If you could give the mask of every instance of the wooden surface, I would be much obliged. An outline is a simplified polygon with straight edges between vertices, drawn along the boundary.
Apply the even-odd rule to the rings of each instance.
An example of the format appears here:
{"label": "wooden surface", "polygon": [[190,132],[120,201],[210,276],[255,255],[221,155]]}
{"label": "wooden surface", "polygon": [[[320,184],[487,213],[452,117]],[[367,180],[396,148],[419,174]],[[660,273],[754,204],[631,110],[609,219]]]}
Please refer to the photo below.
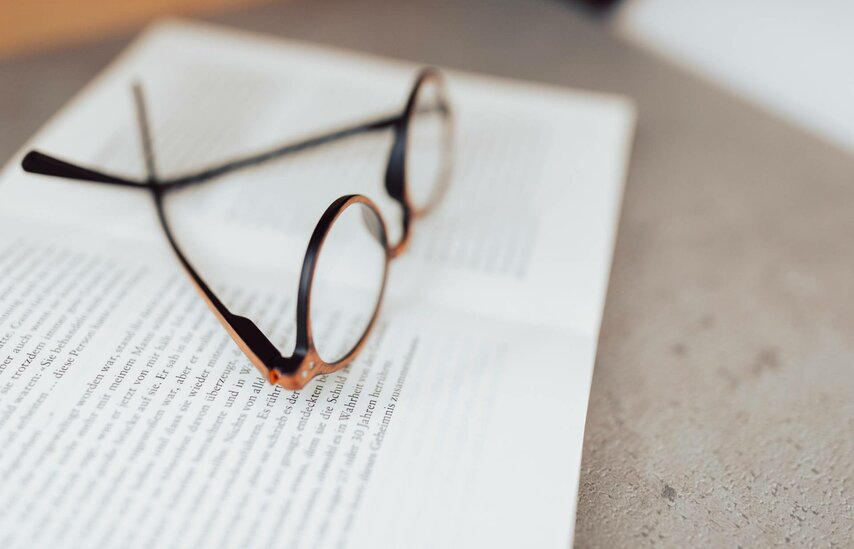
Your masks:
{"label": "wooden surface", "polygon": [[0,0],[0,56],[4,56],[103,37],[112,36],[131,29],[157,16],[168,14],[179,14],[188,15],[214,12],[257,4],[265,0]]}
{"label": "wooden surface", "polygon": [[[851,281],[854,264],[854,158],[617,40],[599,24],[555,1],[474,0],[363,2],[306,2],[256,8],[216,19],[236,26],[441,65],[551,83],[628,94],[639,104],[639,123],[629,175],[588,412],[576,529],[577,546],[611,548],[655,545],[668,547],[851,546],[854,533],[854,285]],[[121,40],[0,63],[1,157],[7,157],[54,111],[124,45]]]}

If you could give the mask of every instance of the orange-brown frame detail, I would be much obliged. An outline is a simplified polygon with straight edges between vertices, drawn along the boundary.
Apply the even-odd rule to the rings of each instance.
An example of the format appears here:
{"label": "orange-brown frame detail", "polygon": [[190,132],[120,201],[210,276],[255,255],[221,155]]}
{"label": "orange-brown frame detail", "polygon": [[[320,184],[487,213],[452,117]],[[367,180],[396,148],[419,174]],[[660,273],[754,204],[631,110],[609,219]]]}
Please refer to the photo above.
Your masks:
{"label": "orange-brown frame detail", "polygon": [[[418,95],[428,82],[437,86],[440,110],[445,122],[445,145],[450,151],[453,128],[452,112],[446,97],[443,77],[437,69],[427,68],[419,72],[402,113],[357,125],[296,143],[282,145],[257,154],[237,159],[183,176],[163,178],[157,176],[146,106],[140,85],[133,86],[147,172],[147,180],[139,181],[76,165],[36,151],[29,151],[22,160],[22,167],[26,172],[68,179],[129,187],[149,191],[157,210],[159,220],[170,245],[194,286],[215,316],[251,362],[270,383],[278,384],[289,390],[300,390],[315,376],[333,372],[346,367],[363,348],[378,316],[387,278],[389,262],[403,252],[410,242],[412,221],[428,213],[444,194],[450,175],[450,153],[441,169],[437,188],[428,204],[420,209],[413,204],[407,191],[407,151],[410,124],[418,106]],[[231,313],[212,291],[188,260],[175,239],[163,206],[164,197],[174,190],[205,182],[237,170],[355,135],[390,128],[394,133],[385,176],[385,189],[402,207],[402,231],[400,241],[389,244],[385,223],[376,205],[367,197],[360,195],[342,196],[329,206],[316,226],[308,244],[299,283],[296,318],[297,334],[295,351],[286,358],[250,319]],[[357,343],[343,358],[331,363],[324,361],[317,351],[312,336],[310,312],[311,290],[318,258],[324,242],[334,223],[346,209],[360,203],[376,214],[377,222],[374,236],[379,239],[385,251],[385,265],[381,290],[370,321]]]}

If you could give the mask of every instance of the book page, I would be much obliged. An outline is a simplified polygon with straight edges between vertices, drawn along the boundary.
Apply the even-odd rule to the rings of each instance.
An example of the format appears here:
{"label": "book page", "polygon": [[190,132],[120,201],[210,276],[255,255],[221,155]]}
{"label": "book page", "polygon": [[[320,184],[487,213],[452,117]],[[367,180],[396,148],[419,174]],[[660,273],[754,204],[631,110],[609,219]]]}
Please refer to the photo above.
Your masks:
{"label": "book page", "polygon": [[[585,411],[633,118],[630,106],[621,99],[449,72],[447,78],[456,120],[455,164],[451,189],[437,212],[414,226],[412,248],[393,264],[380,320],[361,356],[343,371],[318,378],[297,393],[266,384],[196,295],[165,244],[148,193],[24,174],[13,162],[0,179],[0,501],[0,545],[91,547],[203,546],[306,547],[526,545],[565,546],[571,538]],[[174,21],[151,29],[33,140],[33,146],[62,158],[142,179],[144,172],[129,84],[140,81],[148,99],[159,173],[173,175],[401,110],[418,67]],[[296,283],[308,236],[324,208],[339,195],[363,192],[379,205],[392,235],[399,231],[399,212],[381,187],[391,133],[379,132],[322,147],[221,178],[188,198],[180,229],[191,260],[233,310],[252,318],[283,351],[293,344]]]}

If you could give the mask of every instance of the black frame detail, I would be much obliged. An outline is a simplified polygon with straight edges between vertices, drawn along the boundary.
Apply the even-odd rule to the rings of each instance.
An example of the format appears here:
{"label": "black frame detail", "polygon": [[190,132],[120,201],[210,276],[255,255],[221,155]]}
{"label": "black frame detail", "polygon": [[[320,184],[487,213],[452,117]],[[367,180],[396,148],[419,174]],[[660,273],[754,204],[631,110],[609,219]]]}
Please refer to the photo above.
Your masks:
{"label": "black frame detail", "polygon": [[[434,204],[422,209],[415,208],[407,194],[406,167],[406,154],[411,116],[415,115],[418,93],[427,81],[437,84],[440,103],[439,108],[448,128],[452,128],[452,113],[444,91],[444,78],[438,70],[426,67],[418,75],[401,114],[380,118],[294,143],[277,146],[262,152],[230,161],[178,177],[162,178],[158,176],[145,99],[140,84],[134,84],[133,91],[147,174],[144,181],[130,179],[74,164],[34,150],[28,152],[21,161],[25,172],[67,179],[134,188],[149,191],[168,242],[192,282],[217,318],[251,361],[269,381],[293,390],[300,389],[314,376],[339,370],[349,364],[362,348],[377,319],[386,283],[389,261],[403,253],[410,239],[412,221],[428,212]],[[350,137],[389,128],[395,133],[386,169],[385,187],[390,196],[401,205],[403,231],[399,242],[391,245],[388,240],[385,223],[376,205],[364,195],[345,195],[334,201],[322,215],[308,243],[299,282],[296,317],[297,329],[295,351],[286,358],[250,319],[231,313],[194,268],[176,241],[163,207],[164,196],[173,191],[212,180],[223,175],[278,158]],[[338,217],[349,207],[361,203],[374,213],[379,223],[370,228],[387,252],[382,287],[373,316],[357,344],[341,359],[332,363],[325,362],[318,354],[312,338],[310,312],[311,290],[317,261],[325,239]],[[448,174],[446,169],[442,175],[440,196],[446,187]]]}

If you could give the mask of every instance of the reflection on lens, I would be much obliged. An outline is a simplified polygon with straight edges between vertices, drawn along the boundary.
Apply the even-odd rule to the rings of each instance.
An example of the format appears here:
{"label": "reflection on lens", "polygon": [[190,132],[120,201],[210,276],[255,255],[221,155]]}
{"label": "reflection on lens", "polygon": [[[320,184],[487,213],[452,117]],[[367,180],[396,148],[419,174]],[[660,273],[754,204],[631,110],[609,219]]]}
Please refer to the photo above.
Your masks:
{"label": "reflection on lens", "polygon": [[375,211],[364,203],[353,203],[342,212],[332,225],[320,249],[312,283],[309,312],[313,339],[319,356],[325,361],[331,363],[341,360],[357,345],[368,328],[381,298],[387,266],[386,238],[382,222]]}
{"label": "reflection on lens", "polygon": [[411,113],[408,126],[406,157],[406,193],[413,207],[418,211],[427,210],[438,202],[446,187],[450,173],[451,163],[452,130],[450,116],[444,99],[440,82],[434,77],[428,77],[419,87]]}

